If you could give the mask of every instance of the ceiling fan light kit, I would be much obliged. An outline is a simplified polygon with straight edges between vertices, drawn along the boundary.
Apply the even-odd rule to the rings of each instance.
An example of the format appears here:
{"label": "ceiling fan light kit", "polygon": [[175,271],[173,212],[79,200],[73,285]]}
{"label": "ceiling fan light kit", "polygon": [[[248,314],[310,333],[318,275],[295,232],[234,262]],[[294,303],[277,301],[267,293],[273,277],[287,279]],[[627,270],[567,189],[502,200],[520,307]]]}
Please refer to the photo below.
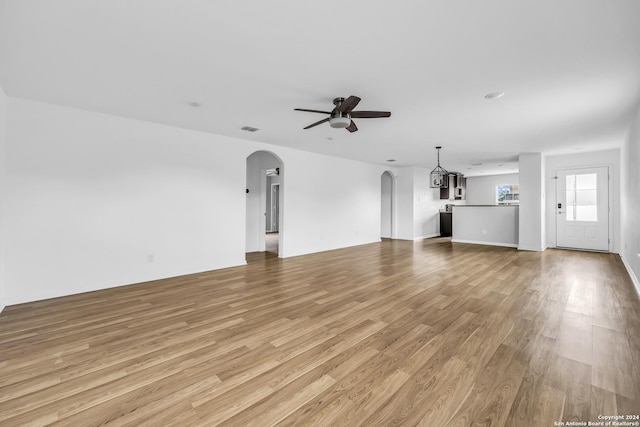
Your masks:
{"label": "ceiling fan light kit", "polygon": [[449,172],[440,166],[439,155],[440,149],[443,147],[438,146],[436,147],[437,153],[437,166],[431,171],[430,176],[430,188],[448,188]]}
{"label": "ceiling fan light kit", "polygon": [[351,118],[348,114],[344,116],[340,115],[335,117],[331,117],[329,120],[330,126],[334,128],[347,128],[351,123]]}
{"label": "ceiling fan light kit", "polygon": [[335,107],[332,111],[326,111],[296,108],[295,111],[301,111],[325,114],[330,116],[303,128],[308,129],[329,121],[330,126],[334,128],[342,128],[354,133],[358,129],[352,118],[377,118],[390,117],[392,113],[381,111],[352,111],[357,106],[361,99],[355,95],[348,98],[336,98],[332,101]]}

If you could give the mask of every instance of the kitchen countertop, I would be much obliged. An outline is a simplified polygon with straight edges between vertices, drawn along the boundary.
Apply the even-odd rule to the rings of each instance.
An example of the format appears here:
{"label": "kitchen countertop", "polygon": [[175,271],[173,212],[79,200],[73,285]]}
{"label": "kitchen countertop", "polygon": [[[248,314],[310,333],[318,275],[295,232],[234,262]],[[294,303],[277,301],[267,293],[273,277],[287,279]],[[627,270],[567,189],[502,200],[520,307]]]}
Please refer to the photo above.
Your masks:
{"label": "kitchen countertop", "polygon": [[[456,208],[467,207],[511,207],[517,207],[520,205],[515,204],[513,205],[457,205],[453,206]],[[441,212],[443,211],[442,209]]]}

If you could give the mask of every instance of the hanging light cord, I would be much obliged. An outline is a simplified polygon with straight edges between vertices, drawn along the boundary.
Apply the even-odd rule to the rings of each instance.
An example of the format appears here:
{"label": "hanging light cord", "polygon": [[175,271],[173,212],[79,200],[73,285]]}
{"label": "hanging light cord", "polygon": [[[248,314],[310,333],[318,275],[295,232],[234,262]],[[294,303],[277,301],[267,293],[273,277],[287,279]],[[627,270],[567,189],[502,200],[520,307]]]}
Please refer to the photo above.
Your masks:
{"label": "hanging light cord", "polygon": [[437,154],[437,168],[434,169],[434,171],[438,170],[438,169],[443,171],[444,173],[448,173],[445,169],[440,166],[439,156],[440,150],[443,147],[438,146],[437,148],[436,146]]}

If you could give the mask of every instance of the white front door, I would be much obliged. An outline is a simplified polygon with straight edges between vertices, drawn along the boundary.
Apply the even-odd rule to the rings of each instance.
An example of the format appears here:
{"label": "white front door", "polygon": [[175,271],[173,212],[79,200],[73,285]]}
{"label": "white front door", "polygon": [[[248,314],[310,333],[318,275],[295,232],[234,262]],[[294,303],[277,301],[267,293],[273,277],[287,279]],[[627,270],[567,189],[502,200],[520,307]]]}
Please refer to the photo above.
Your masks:
{"label": "white front door", "polygon": [[609,251],[609,222],[608,167],[593,168],[562,170],[557,171],[557,203],[556,207],[557,246],[570,248]]}

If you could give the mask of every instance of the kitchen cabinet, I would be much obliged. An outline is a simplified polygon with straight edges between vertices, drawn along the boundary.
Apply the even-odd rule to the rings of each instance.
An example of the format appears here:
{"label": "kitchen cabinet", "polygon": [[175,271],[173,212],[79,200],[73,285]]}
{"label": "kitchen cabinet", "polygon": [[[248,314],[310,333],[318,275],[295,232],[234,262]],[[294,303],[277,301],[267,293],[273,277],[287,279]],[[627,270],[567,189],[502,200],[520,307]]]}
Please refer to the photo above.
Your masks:
{"label": "kitchen cabinet", "polygon": [[452,212],[440,212],[440,235],[444,237],[452,236]]}
{"label": "kitchen cabinet", "polygon": [[449,184],[447,188],[440,188],[440,199],[453,200],[466,200],[466,178],[462,174],[456,173],[450,173],[449,176]]}
{"label": "kitchen cabinet", "polygon": [[466,198],[466,179],[463,175],[458,175],[456,179],[457,185],[455,191],[455,200],[465,200]]}

